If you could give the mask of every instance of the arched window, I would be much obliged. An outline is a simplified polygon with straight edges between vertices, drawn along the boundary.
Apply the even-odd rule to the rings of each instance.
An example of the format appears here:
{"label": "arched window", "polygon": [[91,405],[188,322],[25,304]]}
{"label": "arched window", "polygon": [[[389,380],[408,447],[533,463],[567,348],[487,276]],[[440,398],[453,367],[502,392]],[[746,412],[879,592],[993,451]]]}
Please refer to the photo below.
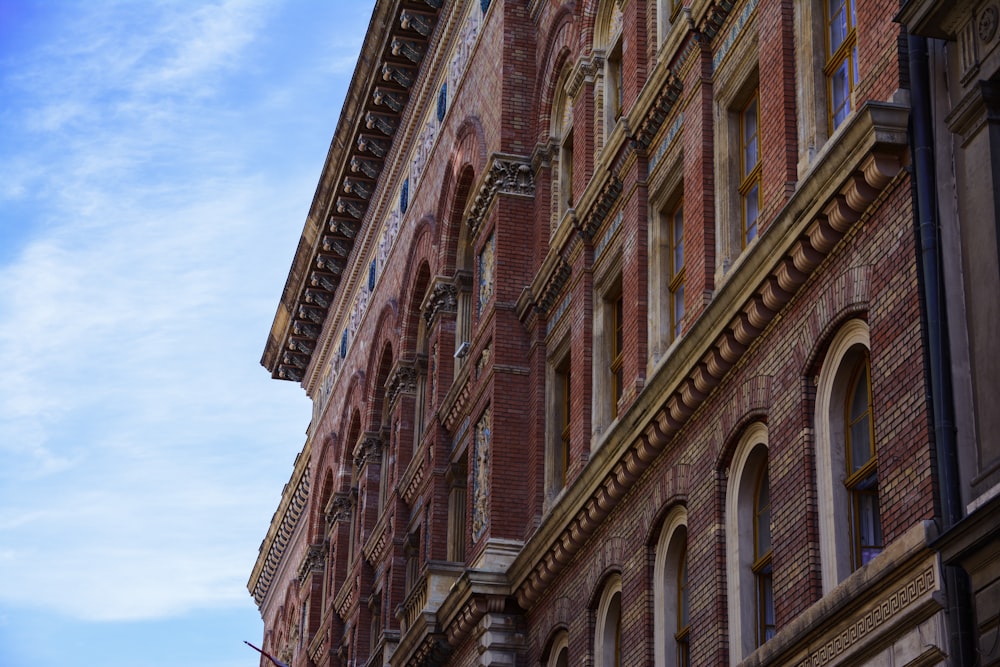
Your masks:
{"label": "arched window", "polygon": [[730,664],[738,663],[772,636],[775,632],[771,556],[770,507],[767,428],[763,423],[757,422],[750,425],[741,437],[730,466],[726,505],[727,585],[729,606]]}
{"label": "arched window", "polygon": [[815,417],[816,439],[817,490],[820,510],[819,517],[820,548],[823,590],[829,592],[852,572],[865,564],[881,551],[883,544],[878,486],[878,464],[874,425],[868,324],[855,318],[844,324],[833,339],[822,363],[817,381]]}
{"label": "arched window", "polygon": [[605,585],[598,608],[595,638],[595,667],[621,667],[621,580],[620,575],[614,575]]}
{"label": "arched window", "polygon": [[621,0],[605,0],[599,10],[595,34],[596,40],[595,47],[604,54],[603,86],[599,89],[604,103],[598,107],[603,116],[603,139],[609,136],[624,112],[624,72],[622,31],[623,17]]}
{"label": "arched window", "polygon": [[756,597],[755,605],[756,645],[760,646],[774,636],[775,629],[772,572],[772,555],[771,546],[769,478],[766,467],[761,467],[757,474],[757,479],[755,485],[753,514],[754,518],[754,552],[752,569],[754,574]]}
{"label": "arched window", "polygon": [[690,667],[689,639],[690,629],[689,624],[686,511],[683,507],[675,507],[664,522],[656,548],[654,574],[654,646],[656,667]]}
{"label": "arched window", "polygon": [[553,101],[551,122],[554,145],[552,185],[555,215],[549,232],[554,233],[567,211],[573,207],[574,203],[573,189],[574,185],[574,128],[572,100],[566,91],[566,87],[569,76],[569,68],[565,68],[558,79]]}
{"label": "arched window", "polygon": [[548,654],[548,658],[545,662],[546,667],[569,667],[569,659],[568,635],[565,631],[561,631],[552,642]]}
{"label": "arched window", "polygon": [[854,365],[844,406],[845,450],[847,454],[846,485],[850,502],[852,546],[852,569],[858,569],[882,550],[881,526],[878,495],[877,465],[871,404],[870,362],[866,352]]}

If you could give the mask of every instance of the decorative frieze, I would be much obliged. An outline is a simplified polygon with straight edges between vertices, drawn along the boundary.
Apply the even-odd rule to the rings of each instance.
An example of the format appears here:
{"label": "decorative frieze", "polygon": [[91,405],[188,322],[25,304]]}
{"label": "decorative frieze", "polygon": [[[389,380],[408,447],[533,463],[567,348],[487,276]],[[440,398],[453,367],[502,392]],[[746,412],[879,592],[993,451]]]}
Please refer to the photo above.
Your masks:
{"label": "decorative frieze", "polygon": [[478,541],[485,531],[488,523],[491,445],[492,436],[491,409],[487,408],[476,425],[474,437],[472,507],[472,542]]}

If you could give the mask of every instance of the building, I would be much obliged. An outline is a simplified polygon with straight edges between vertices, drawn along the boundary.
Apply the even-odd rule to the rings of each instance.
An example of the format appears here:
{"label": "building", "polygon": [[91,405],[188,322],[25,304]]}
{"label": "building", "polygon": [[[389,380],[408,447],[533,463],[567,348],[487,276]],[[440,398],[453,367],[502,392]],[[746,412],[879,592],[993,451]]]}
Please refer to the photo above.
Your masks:
{"label": "building", "polygon": [[1000,665],[997,604],[1000,587],[1000,442],[996,439],[1000,356],[992,336],[1000,315],[997,2],[888,2],[881,0],[479,0],[378,0],[261,362],[277,378],[301,383],[315,405],[307,436],[248,583],[265,621],[264,649],[293,667],[348,665]]}

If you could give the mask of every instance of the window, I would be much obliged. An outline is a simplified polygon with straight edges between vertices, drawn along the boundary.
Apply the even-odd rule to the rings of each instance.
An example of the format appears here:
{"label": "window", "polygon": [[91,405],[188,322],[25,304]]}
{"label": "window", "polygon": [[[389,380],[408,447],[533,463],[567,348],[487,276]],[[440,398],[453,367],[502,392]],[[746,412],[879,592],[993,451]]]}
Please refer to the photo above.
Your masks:
{"label": "window", "polygon": [[810,0],[793,3],[796,45],[796,93],[798,124],[798,175],[801,179],[808,173],[815,158],[821,153],[829,138],[854,111],[853,94],[858,82],[858,66],[855,0]]}
{"label": "window", "polygon": [[604,55],[603,83],[595,89],[597,96],[596,126],[603,129],[603,136],[597,136],[598,149],[615,128],[624,111],[624,75],[622,27],[623,23],[622,0],[603,0],[599,6],[595,24],[595,51]]}
{"label": "window", "polygon": [[830,131],[836,130],[852,110],[852,94],[857,81],[857,44],[855,26],[856,20],[855,15],[854,0],[825,0],[824,24],[826,40],[826,60],[824,70],[828,90]]}
{"label": "window", "polygon": [[727,577],[728,610],[731,664],[738,663],[774,635],[775,629],[771,558],[770,502],[769,489],[767,429],[762,422],[755,422],[745,430],[735,450],[729,471],[726,501],[726,542],[728,571],[732,575]]}
{"label": "window", "polygon": [[553,96],[551,123],[551,135],[553,144],[552,181],[552,201],[554,214],[549,233],[554,233],[566,212],[574,206],[573,183],[574,155],[573,102],[566,90],[569,79],[570,70],[567,66],[560,75]]}
{"label": "window", "polygon": [[670,340],[675,340],[680,336],[682,321],[684,313],[684,292],[685,272],[684,241],[683,203],[679,202],[665,217],[666,235],[668,242],[667,257],[668,261],[667,276],[668,276]]}
{"label": "window", "polygon": [[756,619],[756,645],[760,646],[774,636],[775,629],[772,572],[772,560],[771,545],[769,480],[766,467],[761,467],[757,474],[756,488],[754,494],[754,552],[752,569],[754,574],[756,597],[755,613]]}
{"label": "window", "polygon": [[614,575],[606,584],[598,607],[595,642],[595,667],[621,667],[622,663],[621,654],[621,580],[620,575]]}
{"label": "window", "polygon": [[658,0],[657,7],[657,19],[658,43],[662,44],[666,40],[671,28],[682,5],[682,0]]}
{"label": "window", "polygon": [[607,127],[607,134],[611,133],[623,113],[624,104],[623,81],[622,41],[619,33],[609,50],[606,58],[606,105],[608,122]]}
{"label": "window", "polygon": [[463,454],[461,458],[450,466],[446,474],[446,481],[449,486],[448,522],[447,545],[447,560],[454,562],[464,562],[466,553],[467,491],[467,454]]}
{"label": "window", "polygon": [[664,522],[656,548],[654,574],[654,642],[656,667],[690,667],[689,637],[690,632],[688,599],[686,511],[683,507],[674,507]]}
{"label": "window", "polygon": [[855,364],[848,387],[845,403],[844,427],[847,464],[845,484],[849,498],[851,522],[852,552],[852,571],[866,564],[881,551],[882,543],[878,493],[877,466],[871,404],[870,362],[865,353]]}
{"label": "window", "polygon": [[571,372],[570,361],[568,357],[557,370],[559,412],[560,420],[560,436],[559,451],[557,459],[557,469],[561,488],[566,486],[569,466],[571,443]]}
{"label": "window", "polygon": [[623,297],[619,288],[617,295],[611,299],[609,304],[610,320],[610,334],[609,338],[610,350],[610,362],[609,367],[611,392],[610,396],[611,402],[610,406],[612,419],[617,418],[618,403],[622,397],[623,389],[623,324],[624,320],[623,305]]}
{"label": "window", "polygon": [[760,208],[760,183],[761,179],[759,129],[759,109],[758,96],[755,90],[752,97],[739,113],[740,137],[740,178],[739,189],[741,204],[741,240],[743,249],[757,237]]}
{"label": "window", "polygon": [[567,335],[558,345],[547,367],[546,388],[546,452],[545,473],[546,503],[552,503],[567,484],[571,449],[572,361],[569,348],[569,338]]}
{"label": "window", "polygon": [[568,636],[566,632],[562,631],[552,642],[548,654],[548,658],[545,662],[546,667],[569,667],[569,659]]}
{"label": "window", "polygon": [[623,297],[620,246],[602,251],[601,263],[595,271],[595,288],[593,313],[592,356],[590,368],[592,374],[591,381],[592,448],[599,447],[602,441],[601,436],[618,417],[618,406],[625,394],[625,306]]}
{"label": "window", "polygon": [[872,391],[868,325],[863,320],[853,319],[844,324],[830,343],[817,377],[815,413],[817,485],[820,512],[819,517],[820,549],[823,589],[826,593],[881,552],[883,545],[879,496],[877,449],[875,435],[875,411]]}

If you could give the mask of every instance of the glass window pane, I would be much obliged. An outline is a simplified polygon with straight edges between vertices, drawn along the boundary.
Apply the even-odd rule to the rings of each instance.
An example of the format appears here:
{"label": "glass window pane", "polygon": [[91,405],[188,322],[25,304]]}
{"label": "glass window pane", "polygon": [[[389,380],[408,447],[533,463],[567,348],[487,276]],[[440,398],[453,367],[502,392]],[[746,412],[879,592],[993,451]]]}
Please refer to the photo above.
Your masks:
{"label": "glass window pane", "polygon": [[673,222],[673,275],[676,275],[684,265],[683,228],[683,216],[682,209],[678,208],[674,215]]}
{"label": "glass window pane", "polygon": [[746,194],[744,200],[744,211],[745,216],[744,225],[745,229],[744,240],[744,244],[748,244],[757,237],[757,220],[759,216],[759,185],[755,184]]}
{"label": "glass window pane", "polygon": [[682,282],[673,293],[673,333],[675,337],[680,336],[681,323],[684,313],[684,285]]}
{"label": "glass window pane", "polygon": [[829,5],[829,34],[830,52],[831,54],[836,51],[845,39],[848,31],[847,21],[848,15],[845,6],[844,0],[830,0]]}

